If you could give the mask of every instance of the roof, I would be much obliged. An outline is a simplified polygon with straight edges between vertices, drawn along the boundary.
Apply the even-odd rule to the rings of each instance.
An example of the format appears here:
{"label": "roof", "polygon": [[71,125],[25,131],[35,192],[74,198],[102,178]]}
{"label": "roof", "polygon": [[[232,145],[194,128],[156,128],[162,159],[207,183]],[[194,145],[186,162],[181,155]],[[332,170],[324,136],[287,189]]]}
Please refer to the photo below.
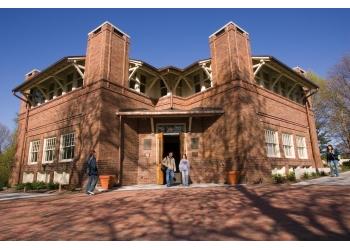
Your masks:
{"label": "roof", "polygon": [[313,87],[318,89],[319,87],[318,85],[304,76],[300,74],[295,71],[290,67],[276,58],[270,55],[253,55],[252,58],[257,60],[261,58],[267,58],[273,62],[277,64],[294,76],[305,82]]}
{"label": "roof", "polygon": [[[24,82],[17,86],[11,91],[16,92],[23,90],[23,88],[31,83],[36,81],[39,79],[43,79],[48,76],[52,72],[58,68],[62,68],[69,65],[69,59],[76,58],[81,58],[86,56],[84,55],[77,56],[67,56],[60,59],[54,63],[47,67],[38,74],[29,79],[24,81]],[[305,82],[315,88],[320,88],[317,84],[308,79],[302,75],[297,73],[291,68],[279,60],[272,56],[268,55],[253,55],[252,59],[266,58],[277,64],[294,76]],[[139,62],[157,72],[163,72],[167,70],[172,70],[180,72],[183,72],[197,65],[203,61],[210,60],[211,58],[206,59],[198,60],[186,67],[182,69],[174,66],[169,66],[157,68],[141,60],[131,59],[130,60],[140,61]]]}
{"label": "roof", "polygon": [[173,109],[161,110],[157,111],[147,110],[139,110],[141,109],[130,110],[120,111],[116,112],[116,115],[122,116],[135,117],[133,118],[144,117],[174,117],[172,116],[181,117],[194,117],[213,116],[220,115],[224,113],[225,112],[221,109],[209,108],[200,108],[202,109],[183,110]]}
{"label": "roof", "polygon": [[49,74],[54,68],[58,69],[56,68],[64,67],[69,65],[69,63],[68,59],[72,58],[85,57],[85,56],[80,55],[78,56],[67,56],[60,59],[54,63],[47,67],[39,73],[31,78],[26,80],[22,83],[14,88],[12,91],[13,92],[17,92],[23,89],[24,87],[37,80],[43,78]]}

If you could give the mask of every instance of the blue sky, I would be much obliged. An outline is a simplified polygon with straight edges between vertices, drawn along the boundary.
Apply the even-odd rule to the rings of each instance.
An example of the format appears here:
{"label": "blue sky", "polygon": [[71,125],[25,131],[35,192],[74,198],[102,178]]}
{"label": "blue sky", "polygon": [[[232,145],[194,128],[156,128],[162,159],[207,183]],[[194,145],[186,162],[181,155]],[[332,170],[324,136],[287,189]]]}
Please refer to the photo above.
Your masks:
{"label": "blue sky", "polygon": [[19,101],[12,95],[11,90],[23,81],[25,74],[34,68],[42,69],[63,57],[69,55],[85,55],[87,33],[102,23],[107,20],[111,22],[131,36],[131,46],[130,57],[143,60],[157,67],[171,65],[182,67],[190,64],[196,60],[210,57],[208,42],[208,36],[226,23],[231,20],[250,33],[252,51],[253,55],[272,55],[292,67],[298,65],[307,70],[312,70],[322,76],[326,77],[329,70],[345,53],[350,53],[350,9],[0,9],[0,122],[13,129],[15,125],[13,121],[19,108]]}

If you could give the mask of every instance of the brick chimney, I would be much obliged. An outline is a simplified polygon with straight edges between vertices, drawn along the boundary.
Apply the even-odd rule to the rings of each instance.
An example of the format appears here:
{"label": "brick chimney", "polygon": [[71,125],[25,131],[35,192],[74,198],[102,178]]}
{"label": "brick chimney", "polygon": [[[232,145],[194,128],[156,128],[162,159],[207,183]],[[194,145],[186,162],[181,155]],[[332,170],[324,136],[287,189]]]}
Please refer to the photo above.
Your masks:
{"label": "brick chimney", "polygon": [[128,76],[128,64],[129,60],[128,56],[130,39],[128,35],[107,21],[88,34],[88,39],[86,57],[85,85],[89,85],[103,79],[123,86],[127,86]]}
{"label": "brick chimney", "polygon": [[40,73],[40,70],[36,69],[34,69],[32,70],[26,74],[25,75],[25,79],[26,81],[29,80]]}
{"label": "brick chimney", "polygon": [[242,80],[248,82],[253,82],[253,74],[251,52],[250,47],[249,34],[233,22],[230,22],[224,26],[210,36],[209,35],[209,40],[212,62],[213,80],[214,84],[222,84],[236,80]]}

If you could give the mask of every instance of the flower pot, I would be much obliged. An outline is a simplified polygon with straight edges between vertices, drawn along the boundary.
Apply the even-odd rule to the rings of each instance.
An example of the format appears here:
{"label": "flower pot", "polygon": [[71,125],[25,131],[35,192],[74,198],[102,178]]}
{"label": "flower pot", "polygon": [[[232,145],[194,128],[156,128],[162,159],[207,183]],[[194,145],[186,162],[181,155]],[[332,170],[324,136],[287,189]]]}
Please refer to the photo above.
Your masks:
{"label": "flower pot", "polygon": [[103,189],[107,189],[106,190],[111,188],[112,186],[114,177],[110,175],[101,175],[100,177],[99,175],[100,184]]}
{"label": "flower pot", "polygon": [[237,184],[238,184],[240,172],[238,171],[229,171],[228,176],[228,184],[232,185]]}

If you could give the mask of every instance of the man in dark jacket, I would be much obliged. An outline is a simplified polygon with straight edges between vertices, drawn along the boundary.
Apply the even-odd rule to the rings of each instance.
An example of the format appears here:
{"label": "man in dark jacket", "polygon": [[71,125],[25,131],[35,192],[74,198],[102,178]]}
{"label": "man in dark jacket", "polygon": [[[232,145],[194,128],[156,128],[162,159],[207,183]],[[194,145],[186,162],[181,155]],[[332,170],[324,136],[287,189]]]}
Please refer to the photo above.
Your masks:
{"label": "man in dark jacket", "polygon": [[90,195],[94,195],[94,190],[98,180],[98,170],[96,162],[96,158],[95,154],[96,154],[94,150],[91,150],[89,157],[87,161],[87,171],[89,178],[88,183],[86,189],[86,193]]}

